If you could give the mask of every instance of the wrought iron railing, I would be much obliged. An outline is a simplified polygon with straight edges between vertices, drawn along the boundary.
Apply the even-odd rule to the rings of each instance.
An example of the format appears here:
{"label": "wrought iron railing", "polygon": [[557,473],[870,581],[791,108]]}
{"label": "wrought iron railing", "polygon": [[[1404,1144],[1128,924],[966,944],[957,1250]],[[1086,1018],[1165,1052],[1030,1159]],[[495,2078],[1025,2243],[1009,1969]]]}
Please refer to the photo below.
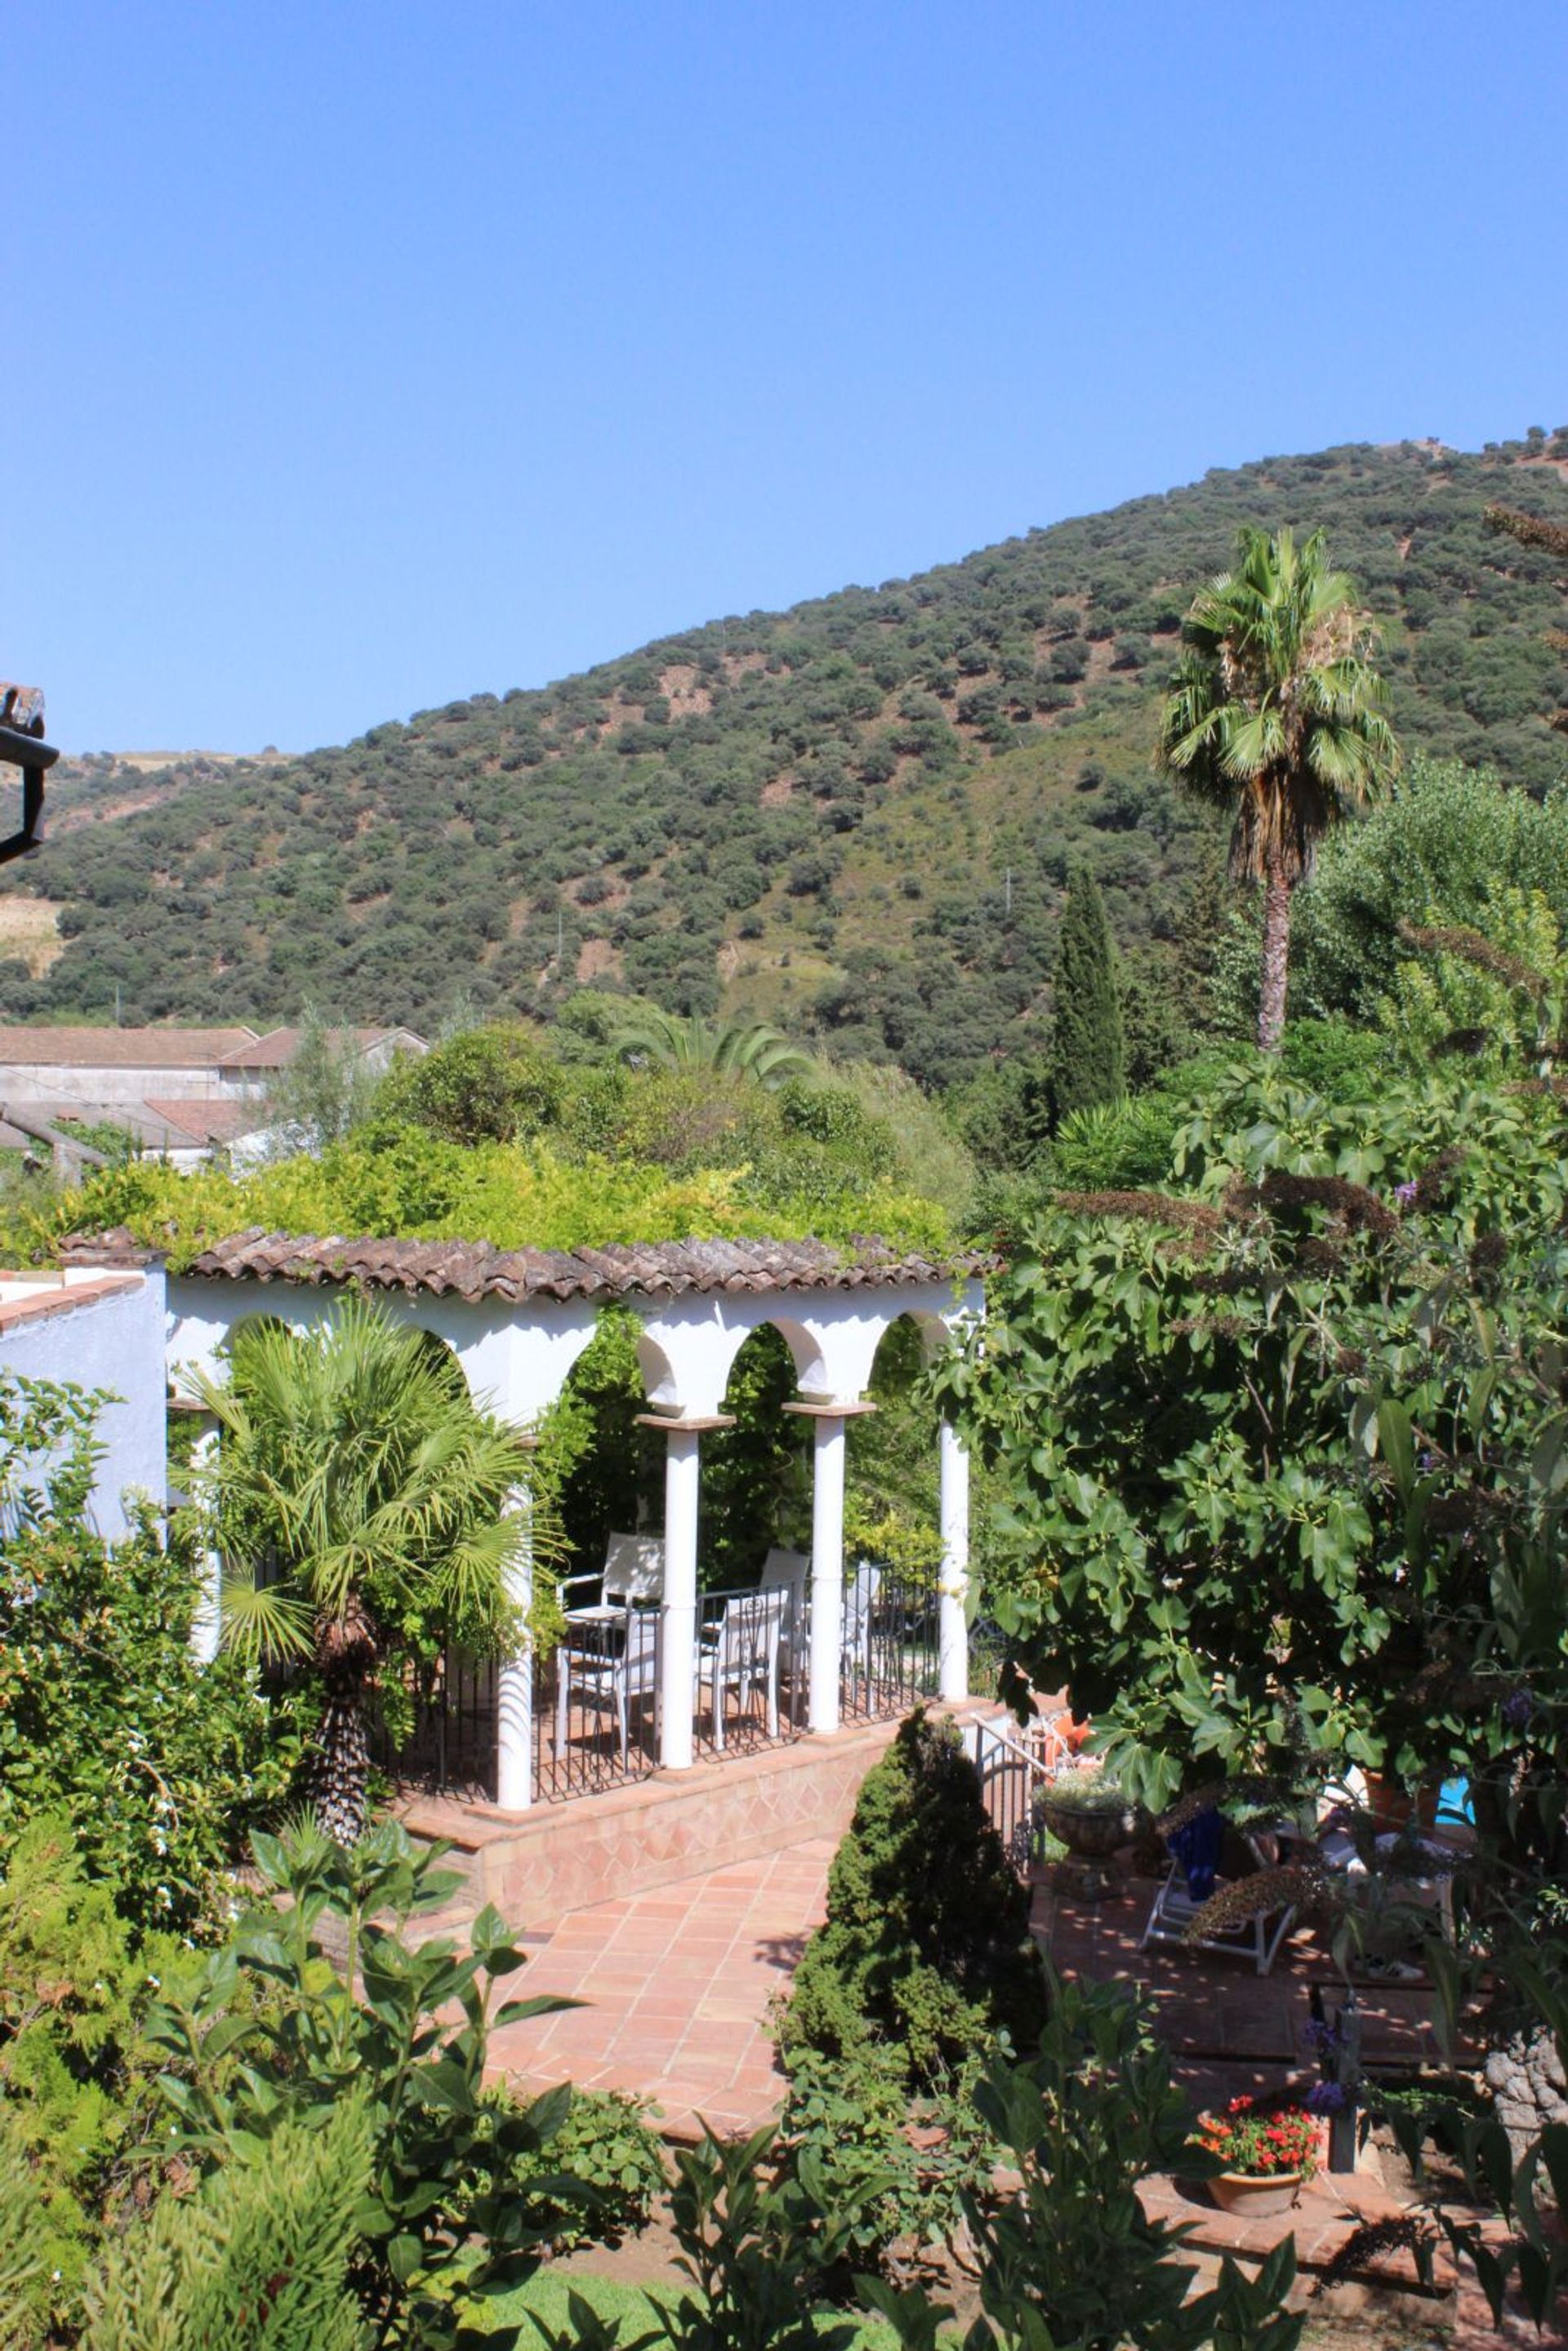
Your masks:
{"label": "wrought iron railing", "polygon": [[753,1750],[771,1743],[798,1738],[805,1729],[809,1665],[809,1608],[804,1586],[793,1584],[713,1592],[700,1595],[695,1667],[694,1747],[698,1753],[713,1756]]}
{"label": "wrought iron railing", "polygon": [[662,1610],[629,1604],[622,1608],[602,1607],[570,1612],[560,1643],[535,1664],[533,1691],[535,1801],[554,1802],[646,1777],[659,1764],[660,1680],[664,1635]]}
{"label": "wrought iron railing", "polygon": [[841,1714],[848,1720],[872,1720],[904,1714],[923,1699],[934,1698],[938,1690],[938,1593],[935,1580],[905,1576],[884,1565],[862,1560],[844,1583],[841,1650]]}
{"label": "wrought iron railing", "polygon": [[494,1660],[476,1660],[461,1651],[450,1650],[414,1699],[414,1723],[410,1736],[394,1745],[382,1724],[371,1745],[380,1764],[404,1782],[423,1782],[437,1792],[477,1801],[494,1802],[497,1792],[497,1667]]}
{"label": "wrought iron railing", "polygon": [[[644,1777],[659,1767],[660,1693],[664,1624],[661,1608],[634,1604],[569,1610],[561,1640],[532,1667],[533,1790],[536,1802],[559,1802]],[[744,1753],[802,1735],[807,1722],[810,1636],[810,1598],[803,1584],[700,1594],[694,1655],[694,1748],[702,1756]],[[938,1600],[936,1583],[862,1561],[845,1580],[840,1656],[841,1715],[848,1722],[894,1718],[938,1693]],[[377,1744],[378,1761],[399,1776],[468,1800],[496,1801],[499,1667],[453,1651],[417,1698],[413,1732],[395,1747],[383,1733]]]}

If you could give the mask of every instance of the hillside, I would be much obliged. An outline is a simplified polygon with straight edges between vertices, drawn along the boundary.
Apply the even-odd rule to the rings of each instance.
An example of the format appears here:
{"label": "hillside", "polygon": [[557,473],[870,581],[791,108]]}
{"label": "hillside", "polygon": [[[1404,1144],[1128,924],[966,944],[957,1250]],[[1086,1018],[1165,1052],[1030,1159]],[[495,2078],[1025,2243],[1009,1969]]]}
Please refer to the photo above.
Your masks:
{"label": "hillside", "polygon": [[927,1082],[951,1080],[1032,1028],[1047,1006],[1056,925],[1069,863],[1092,862],[1146,1001],[1159,1002],[1183,910],[1215,837],[1149,770],[1154,715],[1192,586],[1226,559],[1239,523],[1322,525],[1383,625],[1398,722],[1407,745],[1488,764],[1535,792],[1555,782],[1568,757],[1545,716],[1568,696],[1563,661],[1542,639],[1563,611],[1553,559],[1488,532],[1481,513],[1496,497],[1568,521],[1568,434],[1462,455],[1428,444],[1349,447],[1211,474],[1196,486],[1040,530],[913,579],[706,625],[539,692],[477,695],[301,758],[192,759],[156,772],[101,760],[63,770],[47,846],[6,881],[0,903],[21,892],[57,908],[65,950],[50,961],[31,928],[28,954],[0,961],[0,1018],[112,1017],[118,987],[124,1019],[281,1019],[310,997],[335,1016],[432,1026],[458,1002],[545,1015],[581,983],[633,988],[667,1006],[766,1015],[853,1051],[893,1052]]}

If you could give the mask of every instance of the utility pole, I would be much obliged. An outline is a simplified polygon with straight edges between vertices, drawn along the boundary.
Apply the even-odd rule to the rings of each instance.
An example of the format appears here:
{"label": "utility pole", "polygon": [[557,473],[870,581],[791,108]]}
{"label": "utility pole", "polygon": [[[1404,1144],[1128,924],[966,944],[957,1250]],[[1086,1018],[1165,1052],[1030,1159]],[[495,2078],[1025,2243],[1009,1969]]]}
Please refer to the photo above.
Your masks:
{"label": "utility pole", "polygon": [[1005,912],[1007,919],[1010,921],[1011,904],[1011,872],[1009,865],[1005,872]]}

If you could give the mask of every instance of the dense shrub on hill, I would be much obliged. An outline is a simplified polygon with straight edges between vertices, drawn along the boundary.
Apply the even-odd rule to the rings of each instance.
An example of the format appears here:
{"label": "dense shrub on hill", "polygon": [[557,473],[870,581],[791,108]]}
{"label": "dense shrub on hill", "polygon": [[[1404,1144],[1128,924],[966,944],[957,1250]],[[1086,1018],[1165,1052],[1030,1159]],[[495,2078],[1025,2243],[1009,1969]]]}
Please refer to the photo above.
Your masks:
{"label": "dense shrub on hill", "polygon": [[403,1019],[430,1029],[463,993],[483,1012],[557,1014],[580,983],[645,990],[667,1009],[815,1024],[854,1053],[891,1053],[925,1083],[948,1083],[1039,1032],[1070,861],[1093,867],[1117,937],[1169,983],[1172,934],[1210,841],[1205,820],[1155,786],[1148,770],[1155,705],[1192,587],[1228,559],[1239,525],[1323,527],[1385,632],[1396,729],[1408,747],[1497,765],[1515,784],[1543,793],[1562,773],[1562,744],[1543,720],[1566,696],[1563,659],[1543,636],[1560,611],[1552,556],[1489,532],[1483,512],[1495,498],[1562,515],[1568,493],[1537,450],[1519,443],[1477,456],[1412,444],[1276,459],[1010,541],[917,578],[698,629],[538,693],[474,696],[302,759],[185,765],[148,778],[96,768],[61,780],[54,804],[81,820],[7,885],[61,902],[68,950],[41,979],[15,961],[0,968],[0,1009],[110,1018],[118,992],[127,1018],[288,1018],[311,996],[348,1019]]}

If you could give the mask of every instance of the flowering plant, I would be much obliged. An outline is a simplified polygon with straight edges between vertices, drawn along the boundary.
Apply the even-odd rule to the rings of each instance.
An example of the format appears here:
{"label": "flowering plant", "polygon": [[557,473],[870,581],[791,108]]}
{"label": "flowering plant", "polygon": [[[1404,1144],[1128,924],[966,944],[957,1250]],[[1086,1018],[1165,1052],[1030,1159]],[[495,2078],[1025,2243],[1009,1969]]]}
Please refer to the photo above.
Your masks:
{"label": "flowering plant", "polygon": [[1318,2167],[1319,2123],[1314,2116],[1300,2106],[1257,2110],[1251,2098],[1243,2095],[1230,2102],[1224,2115],[1200,2114],[1195,2143],[1224,2163],[1228,2170],[1254,2178],[1299,2173],[1309,2179]]}

